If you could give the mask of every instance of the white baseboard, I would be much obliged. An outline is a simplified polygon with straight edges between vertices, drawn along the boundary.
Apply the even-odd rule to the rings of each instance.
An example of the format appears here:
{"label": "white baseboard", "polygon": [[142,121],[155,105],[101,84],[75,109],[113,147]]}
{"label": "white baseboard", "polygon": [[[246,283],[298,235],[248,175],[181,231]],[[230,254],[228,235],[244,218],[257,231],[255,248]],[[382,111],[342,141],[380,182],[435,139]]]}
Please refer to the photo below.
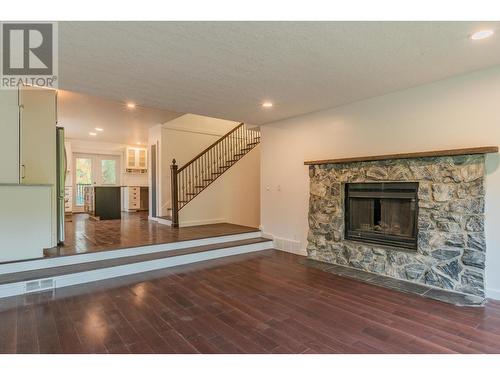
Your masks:
{"label": "white baseboard", "polygon": [[500,300],[500,290],[498,289],[486,289],[486,297],[491,299]]}
{"label": "white baseboard", "polygon": [[[180,217],[179,222],[180,220],[179,227],[188,227],[202,225],[214,224],[227,223],[228,221],[227,219],[223,218],[217,219],[195,220],[188,221],[184,221]],[[171,220],[169,220],[157,217],[153,218],[154,217],[148,217],[149,220],[151,220],[155,221],[160,224],[166,225],[170,225],[172,224]]]}
{"label": "white baseboard", "polygon": [[155,221],[159,224],[163,225],[172,226],[172,221],[167,219],[159,218],[155,218]]}
{"label": "white baseboard", "polygon": [[306,250],[302,249],[302,245],[300,241],[281,237],[275,236],[271,234],[265,233],[263,235],[264,238],[268,238],[273,240],[273,244],[274,248],[283,251],[303,256],[307,255]]}
{"label": "white baseboard", "polygon": [[153,221],[159,224],[170,226],[171,226],[172,223],[171,220],[165,219],[160,217],[156,217],[148,216],[148,220],[151,221]]}

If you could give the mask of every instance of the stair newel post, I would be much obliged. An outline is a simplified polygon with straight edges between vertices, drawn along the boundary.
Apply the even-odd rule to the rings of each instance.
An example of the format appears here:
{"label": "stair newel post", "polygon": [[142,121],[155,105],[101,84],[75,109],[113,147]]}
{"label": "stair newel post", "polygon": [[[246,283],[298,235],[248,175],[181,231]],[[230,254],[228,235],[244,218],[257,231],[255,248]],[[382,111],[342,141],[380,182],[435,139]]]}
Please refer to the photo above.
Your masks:
{"label": "stair newel post", "polygon": [[172,223],[172,227],[179,227],[179,218],[178,213],[179,215],[178,192],[178,166],[175,159],[173,159],[171,167],[171,193],[172,215],[171,219]]}

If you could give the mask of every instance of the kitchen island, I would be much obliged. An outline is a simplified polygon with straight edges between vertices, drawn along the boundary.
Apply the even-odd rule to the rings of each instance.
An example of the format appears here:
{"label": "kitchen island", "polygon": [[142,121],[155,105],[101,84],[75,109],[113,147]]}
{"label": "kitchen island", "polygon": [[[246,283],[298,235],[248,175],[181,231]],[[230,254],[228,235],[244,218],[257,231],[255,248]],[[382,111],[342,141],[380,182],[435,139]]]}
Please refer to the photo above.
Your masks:
{"label": "kitchen island", "polygon": [[85,187],[84,192],[84,211],[89,214],[90,218],[98,220],[104,220],[121,219],[121,186],[98,186],[94,185]]}

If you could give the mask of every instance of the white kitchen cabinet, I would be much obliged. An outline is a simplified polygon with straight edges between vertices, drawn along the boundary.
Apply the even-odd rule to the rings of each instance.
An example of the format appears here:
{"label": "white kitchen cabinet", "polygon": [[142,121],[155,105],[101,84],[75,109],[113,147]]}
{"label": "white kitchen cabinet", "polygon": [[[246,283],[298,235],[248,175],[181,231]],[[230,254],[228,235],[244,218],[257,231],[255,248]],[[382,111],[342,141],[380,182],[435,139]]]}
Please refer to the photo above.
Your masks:
{"label": "white kitchen cabinet", "polygon": [[128,171],[132,171],[145,172],[147,169],[147,149],[140,147],[126,147],[126,168]]}
{"label": "white kitchen cabinet", "polygon": [[55,230],[53,218],[52,198],[53,190],[52,186],[0,185],[0,230],[0,262],[23,260],[43,257],[43,249],[54,246],[54,237]]}
{"label": "white kitchen cabinet", "polygon": [[57,118],[56,113],[56,90],[31,87],[22,87],[17,90],[0,90],[0,117],[1,121],[0,156],[2,161],[0,165],[0,183],[20,184],[54,184],[56,180],[56,138],[55,134]]}
{"label": "white kitchen cabinet", "polygon": [[0,124],[1,128],[0,145],[0,183],[4,183],[15,184],[19,183],[19,115],[18,90],[7,90],[0,90]]}
{"label": "white kitchen cabinet", "polygon": [[122,188],[122,206],[124,211],[134,212],[140,210],[140,187],[134,186],[128,186]]}
{"label": "white kitchen cabinet", "polygon": [[20,140],[20,159],[19,163],[20,169],[20,184],[55,184],[56,180],[56,129],[57,117],[56,113],[57,109],[56,102],[57,99],[55,90],[30,87],[23,87],[19,90],[20,118],[19,138]]}
{"label": "white kitchen cabinet", "polygon": [[65,207],[65,214],[70,214],[72,213],[73,201],[72,196],[73,196],[72,192],[73,188],[70,186],[65,186],[65,195],[64,199]]}
{"label": "white kitchen cabinet", "polygon": [[148,210],[148,187],[132,186],[127,186],[122,188],[122,210],[124,211],[133,212],[141,210]]}
{"label": "white kitchen cabinet", "polygon": [[33,258],[43,256],[43,248],[55,246],[57,239],[57,224],[55,187],[56,179],[56,90],[28,87],[22,87],[17,90],[0,90],[0,156],[2,161],[0,165],[1,210],[0,261]]}

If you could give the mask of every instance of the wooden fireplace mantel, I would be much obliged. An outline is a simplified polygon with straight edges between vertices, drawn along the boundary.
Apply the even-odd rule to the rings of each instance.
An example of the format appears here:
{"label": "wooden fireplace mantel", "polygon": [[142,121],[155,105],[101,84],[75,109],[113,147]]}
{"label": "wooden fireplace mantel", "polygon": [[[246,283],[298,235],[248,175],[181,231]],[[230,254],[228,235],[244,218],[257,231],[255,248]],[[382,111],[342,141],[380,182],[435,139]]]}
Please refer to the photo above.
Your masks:
{"label": "wooden fireplace mantel", "polygon": [[310,165],[333,164],[369,161],[374,161],[398,159],[404,159],[428,157],[448,156],[469,155],[479,154],[498,153],[498,146],[488,146],[486,147],[482,147],[468,148],[445,150],[430,151],[407,153],[393,154],[366,156],[321,160],[305,161],[303,165]]}

